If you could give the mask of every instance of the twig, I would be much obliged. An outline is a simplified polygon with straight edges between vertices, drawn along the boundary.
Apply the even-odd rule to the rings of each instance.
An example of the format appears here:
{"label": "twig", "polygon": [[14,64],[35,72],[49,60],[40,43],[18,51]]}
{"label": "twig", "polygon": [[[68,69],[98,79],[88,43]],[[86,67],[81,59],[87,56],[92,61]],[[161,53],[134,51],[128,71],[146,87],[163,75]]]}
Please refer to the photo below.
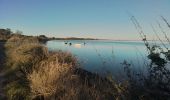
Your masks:
{"label": "twig", "polygon": [[161,15],[162,20],[166,23],[169,28],[170,28],[170,25],[166,19],[162,16]]}
{"label": "twig", "polygon": [[157,23],[162,33],[164,34],[165,38],[170,45],[170,39],[168,38],[166,33],[163,29],[159,22],[157,20]]}
{"label": "twig", "polygon": [[160,38],[157,33],[155,29],[151,23],[151,25],[152,29],[156,36],[164,47],[168,50],[168,49],[161,39]]}

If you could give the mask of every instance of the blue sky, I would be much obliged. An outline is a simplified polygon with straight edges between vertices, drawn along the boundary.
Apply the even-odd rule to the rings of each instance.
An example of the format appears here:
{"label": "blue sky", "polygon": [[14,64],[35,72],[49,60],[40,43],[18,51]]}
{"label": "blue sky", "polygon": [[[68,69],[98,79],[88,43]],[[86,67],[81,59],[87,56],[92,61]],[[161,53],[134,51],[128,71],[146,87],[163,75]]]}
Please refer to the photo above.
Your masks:
{"label": "blue sky", "polygon": [[24,34],[31,35],[37,35],[44,34],[48,36],[65,37],[83,37],[102,38],[128,40],[133,40],[140,39],[127,13],[128,12],[136,16],[139,21],[143,27],[144,30],[150,38],[154,38],[152,30],[150,26],[152,23],[159,32],[155,21],[159,21],[164,28],[167,33],[169,37],[170,31],[161,20],[160,15],[164,16],[170,23],[170,12],[169,14],[170,6],[170,0],[0,0],[0,28],[10,28],[13,30],[20,30],[24,32]]}

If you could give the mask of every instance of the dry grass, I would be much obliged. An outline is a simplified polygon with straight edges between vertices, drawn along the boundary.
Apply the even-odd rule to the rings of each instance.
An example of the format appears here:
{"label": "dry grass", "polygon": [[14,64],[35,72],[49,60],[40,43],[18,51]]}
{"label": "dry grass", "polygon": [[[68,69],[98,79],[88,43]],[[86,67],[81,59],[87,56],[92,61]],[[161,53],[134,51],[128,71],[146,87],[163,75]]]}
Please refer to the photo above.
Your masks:
{"label": "dry grass", "polygon": [[27,37],[20,35],[12,35],[11,38],[8,39],[5,45],[6,52],[7,58],[6,64],[7,68],[10,68],[15,69],[19,67],[19,66],[23,66],[24,64],[24,66],[28,64],[30,67],[30,65],[35,63],[43,59],[48,56],[48,52],[47,48],[42,45],[38,42],[37,38],[33,37]]}
{"label": "dry grass", "polygon": [[[66,74],[71,72],[73,69],[73,65],[70,63],[60,63],[58,57],[57,56],[54,58],[52,58],[56,60],[49,61],[49,59],[41,61],[38,65],[34,67],[32,72],[27,74],[27,77],[30,83],[31,91],[35,96],[42,95],[47,96],[55,94],[57,90],[58,85],[57,83],[59,79],[59,78],[63,78]],[[52,59],[51,56],[50,59]]]}
{"label": "dry grass", "polygon": [[39,42],[37,38],[35,37],[27,37],[20,35],[11,35],[11,37],[7,40],[6,47],[7,48],[16,48],[16,47],[21,45],[24,44],[29,44],[34,43],[35,45],[35,43],[38,44],[39,44]]}
{"label": "dry grass", "polygon": [[28,99],[32,99],[39,100],[41,95],[44,99],[49,100],[53,99],[58,100],[90,100],[88,99],[94,100],[96,99],[101,100],[105,99],[110,100],[114,99],[117,94],[116,88],[109,81],[89,72],[80,69],[82,71],[76,71],[79,69],[75,58],[71,53],[59,51],[55,52],[48,52],[47,48],[42,45],[38,42],[37,38],[28,37],[20,35],[13,35],[7,42],[5,46],[7,58],[6,59],[6,70],[11,70],[6,73],[10,75],[6,75],[7,79],[5,87],[6,93],[9,100]]}
{"label": "dry grass", "polygon": [[68,75],[61,79],[59,79],[58,84],[57,90],[54,97],[55,97],[55,100],[112,100],[116,97],[117,93],[117,92],[112,84],[106,80],[93,74],[89,74],[82,70],[81,73],[85,75],[80,75],[80,73],[70,73]]}
{"label": "dry grass", "polygon": [[39,98],[37,97],[42,96],[47,100],[52,100],[50,99],[59,100],[90,100],[88,99],[94,100],[98,99],[99,100],[107,99],[109,100],[113,99],[117,96],[117,92],[112,84],[106,79],[104,79],[96,75],[81,69],[77,68],[75,64],[76,64],[76,59],[69,53],[59,51],[48,56],[48,58],[43,60],[34,67],[31,73],[27,73],[27,78],[30,84],[31,91],[32,95],[32,98]]}
{"label": "dry grass", "polygon": [[25,99],[30,96],[29,89],[29,85],[26,78],[24,70],[29,71],[30,71],[35,64],[46,58],[49,54],[47,48],[37,42],[36,38],[28,37],[20,35],[14,35],[9,39],[8,39],[5,45],[6,61],[4,71],[6,79],[5,89],[8,99],[11,100],[21,98]]}
{"label": "dry grass", "polygon": [[6,51],[7,57],[6,65],[9,70],[9,68],[13,70],[20,68],[20,67],[27,68],[27,66],[29,67],[38,62],[42,60],[43,59],[44,59],[48,56],[48,52],[47,48],[46,48],[43,46],[39,44],[35,43],[27,43],[11,49],[9,49]]}
{"label": "dry grass", "polygon": [[48,52],[47,48],[46,48],[39,44],[26,44],[22,45],[18,47],[11,52],[11,56],[12,56],[14,61],[17,62],[17,61],[22,63],[33,62],[39,61],[43,59],[48,56]]}

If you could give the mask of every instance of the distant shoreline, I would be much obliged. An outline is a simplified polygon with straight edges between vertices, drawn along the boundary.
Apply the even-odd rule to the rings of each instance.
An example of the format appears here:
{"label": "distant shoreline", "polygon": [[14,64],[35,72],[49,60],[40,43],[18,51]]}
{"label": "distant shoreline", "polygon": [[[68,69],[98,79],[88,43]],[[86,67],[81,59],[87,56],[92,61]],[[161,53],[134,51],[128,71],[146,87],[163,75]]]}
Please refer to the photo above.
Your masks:
{"label": "distant shoreline", "polygon": [[88,38],[82,38],[72,37],[70,38],[49,38],[49,40],[102,40],[100,39]]}

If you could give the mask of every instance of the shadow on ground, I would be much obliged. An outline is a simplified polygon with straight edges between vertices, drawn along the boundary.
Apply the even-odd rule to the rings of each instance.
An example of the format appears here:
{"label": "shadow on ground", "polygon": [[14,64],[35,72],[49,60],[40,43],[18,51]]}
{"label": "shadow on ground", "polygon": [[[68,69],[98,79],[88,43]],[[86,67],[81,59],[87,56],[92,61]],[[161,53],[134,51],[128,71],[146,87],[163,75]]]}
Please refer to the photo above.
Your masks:
{"label": "shadow on ground", "polygon": [[2,71],[4,63],[5,63],[5,55],[6,57],[5,53],[5,49],[4,44],[5,46],[5,41],[0,41],[0,99],[2,100],[5,96],[3,90],[3,79],[4,81],[3,76],[3,71]]}

